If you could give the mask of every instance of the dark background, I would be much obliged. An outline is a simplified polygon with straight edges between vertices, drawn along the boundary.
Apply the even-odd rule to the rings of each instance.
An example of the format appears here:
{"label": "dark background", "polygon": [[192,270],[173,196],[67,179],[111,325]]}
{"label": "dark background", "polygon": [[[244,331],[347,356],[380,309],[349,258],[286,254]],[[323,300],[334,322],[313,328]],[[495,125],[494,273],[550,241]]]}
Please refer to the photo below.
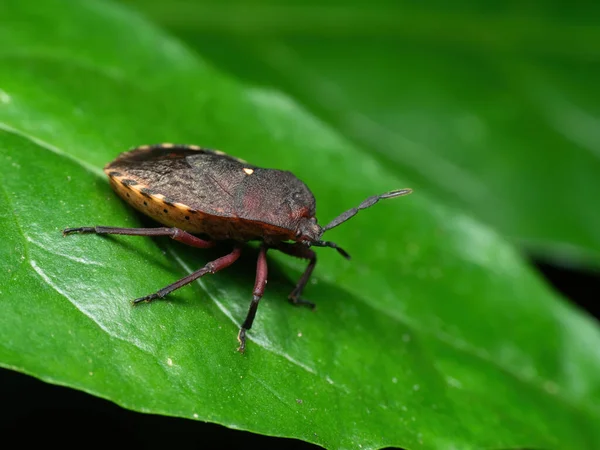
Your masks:
{"label": "dark background", "polygon": [[[68,444],[107,446],[116,444],[127,447],[166,448],[183,444],[191,448],[254,447],[264,449],[312,449],[320,447],[296,440],[263,436],[231,429],[218,425],[183,419],[138,413],[126,410],[108,401],[74,390],[45,383],[34,378],[12,371],[0,369],[0,397],[1,401],[0,424],[0,435],[7,441],[18,442],[21,447],[28,445],[59,446],[63,447]],[[600,273],[582,271],[558,267],[539,261],[532,261],[551,284],[567,298],[600,320],[600,304],[598,300],[600,289]]]}

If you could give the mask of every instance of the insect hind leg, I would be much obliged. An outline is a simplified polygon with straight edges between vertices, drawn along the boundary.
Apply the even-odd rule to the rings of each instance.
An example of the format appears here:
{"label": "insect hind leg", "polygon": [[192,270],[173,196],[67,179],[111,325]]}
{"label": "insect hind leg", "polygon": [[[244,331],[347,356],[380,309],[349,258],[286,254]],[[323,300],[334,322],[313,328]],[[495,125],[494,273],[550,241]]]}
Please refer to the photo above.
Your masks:
{"label": "insect hind leg", "polygon": [[67,228],[63,230],[63,235],[66,236],[70,234],[80,233],[85,234],[101,234],[144,236],[167,236],[176,241],[198,248],[210,248],[214,246],[215,242],[203,240],[178,228],[166,227],[144,228],[126,228],[114,227],[96,226],[94,227],[89,227]]}

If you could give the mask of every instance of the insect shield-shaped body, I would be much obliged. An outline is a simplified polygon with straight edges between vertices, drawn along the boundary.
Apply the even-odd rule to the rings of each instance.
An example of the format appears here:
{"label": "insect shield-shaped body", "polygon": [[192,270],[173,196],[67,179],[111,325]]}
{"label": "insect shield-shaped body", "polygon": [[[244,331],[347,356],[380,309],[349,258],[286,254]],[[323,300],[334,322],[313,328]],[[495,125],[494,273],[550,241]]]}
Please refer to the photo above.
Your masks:
{"label": "insect shield-shaped body", "polygon": [[346,211],[324,227],[318,225],[315,215],[315,199],[308,187],[290,172],[260,168],[221,152],[188,145],[161,144],[150,146],[142,146],[124,153],[105,167],[111,186],[130,205],[165,226],[153,228],[124,228],[100,226],[64,229],[63,234],[80,233],[111,234],[146,236],[165,236],[194,247],[210,248],[220,241],[231,242],[233,248],[228,254],[209,263],[202,268],[152,294],[134,300],[133,305],[160,298],[208,273],[214,273],[229,266],[239,258],[244,241],[261,240],[253,297],[248,313],[238,335],[241,353],[245,350],[246,333],[251,327],[267,281],[267,249],[275,249],[310,262],[288,299],[295,304],[314,305],[300,297],[316,264],[316,255],[310,246],[331,247],[348,259],[348,254],[336,244],[321,239],[324,232],[346,221],[362,209],[368,208],[380,200],[408,194],[409,188],[367,198],[357,207]]}

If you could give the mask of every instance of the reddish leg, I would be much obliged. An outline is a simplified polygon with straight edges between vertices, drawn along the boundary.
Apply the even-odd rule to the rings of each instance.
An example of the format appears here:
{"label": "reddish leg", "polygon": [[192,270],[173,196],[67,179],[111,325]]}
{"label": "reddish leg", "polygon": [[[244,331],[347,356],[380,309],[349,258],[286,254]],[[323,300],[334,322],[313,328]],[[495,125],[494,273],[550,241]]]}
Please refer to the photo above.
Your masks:
{"label": "reddish leg", "polygon": [[238,351],[243,353],[245,350],[246,331],[251,328],[255,317],[259,302],[263,295],[267,280],[268,271],[266,254],[268,249],[264,244],[260,247],[257,265],[257,269],[252,301],[249,308],[247,315],[241,328],[238,335],[238,340],[240,344]]}
{"label": "reddish leg", "polygon": [[124,228],[97,226],[95,227],[90,227],[68,228],[62,231],[64,236],[74,233],[114,234],[123,235],[146,236],[169,236],[170,238],[188,245],[200,248],[209,248],[214,246],[215,242],[203,240],[184,231],[178,228],[159,227],[155,228]]}
{"label": "reddish leg", "polygon": [[304,288],[308,282],[316,264],[316,253],[311,249],[300,243],[293,244],[281,243],[276,248],[289,255],[309,260],[309,264],[300,278],[295,288],[288,297],[288,300],[292,303],[298,305],[306,305],[313,309],[317,306],[313,303],[300,298]]}
{"label": "reddish leg", "polygon": [[174,291],[194,281],[200,277],[208,273],[212,274],[221,270],[231,265],[238,259],[241,254],[241,247],[236,246],[230,253],[211,262],[207,263],[204,267],[173,283],[165,287],[154,293],[144,297],[133,300],[133,306],[142,302],[149,302],[156,299],[161,298]]}

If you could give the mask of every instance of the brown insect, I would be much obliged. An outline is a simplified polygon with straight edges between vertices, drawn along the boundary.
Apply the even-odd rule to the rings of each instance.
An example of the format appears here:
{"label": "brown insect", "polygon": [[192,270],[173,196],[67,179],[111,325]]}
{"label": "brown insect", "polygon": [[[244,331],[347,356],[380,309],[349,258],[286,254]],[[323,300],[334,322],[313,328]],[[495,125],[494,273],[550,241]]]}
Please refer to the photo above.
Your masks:
{"label": "brown insect", "polygon": [[111,186],[127,203],[165,226],[154,228],[82,227],[65,229],[62,234],[81,233],[110,234],[145,236],[166,236],[188,245],[201,248],[211,248],[220,240],[233,244],[232,252],[207,264],[202,268],[152,294],[134,300],[133,304],[151,301],[162,297],[208,273],[214,273],[229,266],[239,258],[244,242],[255,240],[261,241],[252,301],[238,336],[240,353],[245,351],[246,333],[251,327],[267,281],[267,250],[274,249],[308,260],[309,264],[288,298],[294,304],[303,304],[314,308],[314,304],[303,299],[301,295],[316,265],[316,254],[310,247],[332,247],[349,260],[349,255],[335,243],[321,240],[323,233],[350,219],[360,210],[370,207],[380,200],[410,194],[410,189],[397,190],[367,198],[360,205],[345,212],[323,227],[318,224],[315,215],[315,199],[308,187],[291,173],[286,171],[260,168],[221,152],[190,145],[161,144],[150,146],[142,146],[124,153],[105,167]]}

